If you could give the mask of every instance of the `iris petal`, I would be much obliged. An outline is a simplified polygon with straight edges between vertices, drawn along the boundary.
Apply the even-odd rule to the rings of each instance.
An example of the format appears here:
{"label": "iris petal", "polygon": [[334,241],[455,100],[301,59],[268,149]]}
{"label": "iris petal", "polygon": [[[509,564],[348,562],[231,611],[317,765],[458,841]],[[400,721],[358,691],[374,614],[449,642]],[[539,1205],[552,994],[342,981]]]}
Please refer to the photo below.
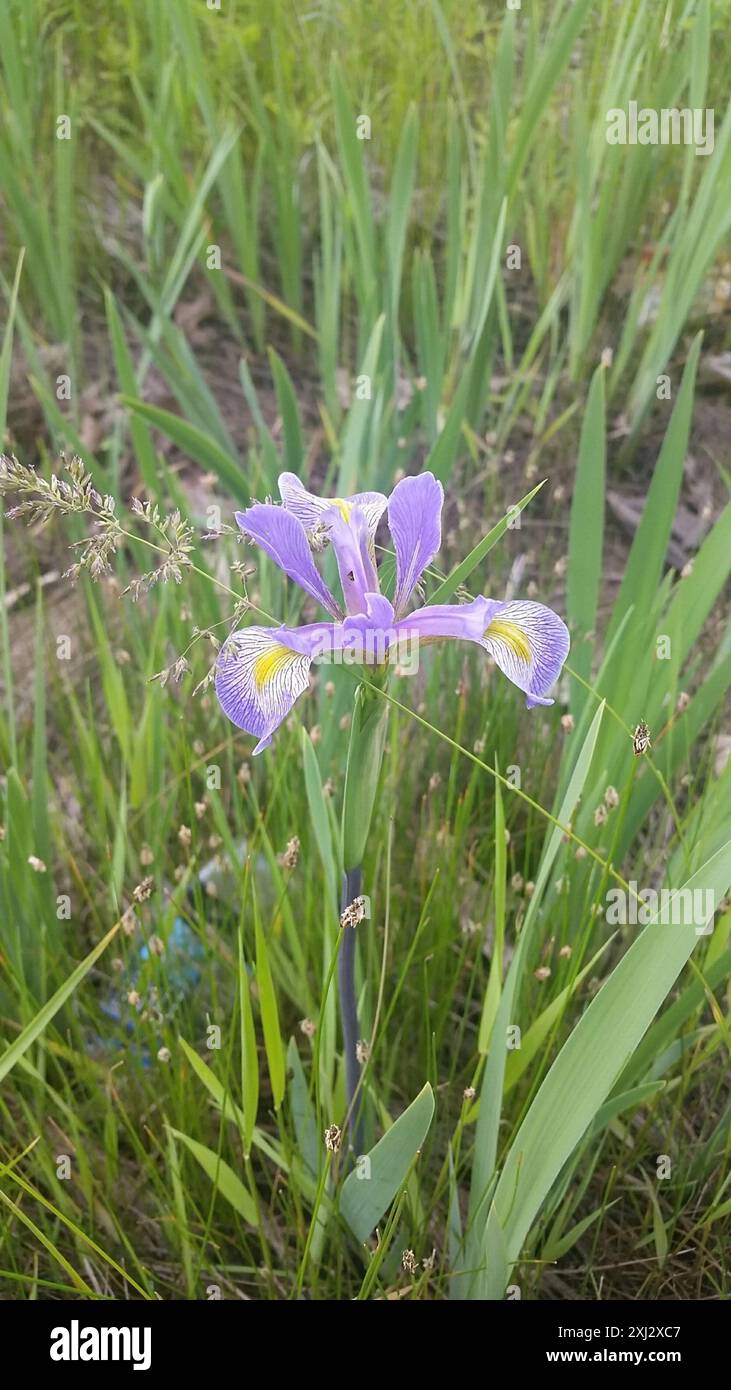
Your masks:
{"label": "iris petal", "polygon": [[216,694],[226,715],[235,725],[259,740],[253,751],[257,754],[267,747],[274,731],[288,715],[296,701],[308,688],[311,663],[314,653],[327,645],[328,636],[338,631],[331,624],[321,623],[306,626],[300,629],[250,627],[233,632],[219,652],[215,681]]}
{"label": "iris petal", "polygon": [[388,501],[388,522],[396,554],[396,582],[394,605],[397,614],[402,614],[415,587],[424,571],[441,546],[441,514],[443,502],[443,487],[430,472],[405,478],[396,485]]}
{"label": "iris petal", "polygon": [[365,593],[363,610],[358,614],[346,617],[343,624],[343,650],[366,665],[379,665],[388,659],[391,646],[397,639],[393,607],[385,596],[377,592]]}
{"label": "iris petal", "polygon": [[489,652],[505,675],[527,695],[527,707],[554,703],[546,694],[559,675],[570,646],[568,630],[559,616],[546,606],[528,601],[504,602],[478,597],[468,604],[426,606],[414,612],[396,624],[396,634],[425,641],[453,638],[477,642]]}
{"label": "iris petal", "polygon": [[286,575],[317,600],[335,619],[341,616],[340,608],[315,566],[305,529],[300,521],[283,507],[272,504],[256,503],[245,511],[235,513],[236,520],[242,531],[262,548]]}
{"label": "iris petal", "polygon": [[570,643],[569,633],[562,619],[551,609],[541,604],[525,601],[503,603],[484,633],[484,645],[505,675],[527,695],[527,707],[552,704],[553,700],[547,697],[547,693],[558,677],[568,654]]}
{"label": "iris petal", "polygon": [[421,642],[446,638],[454,638],[482,643],[485,630],[496,612],[503,607],[501,603],[479,596],[467,604],[429,605],[414,611],[397,623],[396,630],[399,636],[417,637]]}
{"label": "iris petal", "polygon": [[366,594],[378,592],[378,579],[365,515],[359,504],[347,507],[347,516],[336,506],[323,513],[323,525],[327,530],[336,556],[347,614],[353,614],[366,611]]}
{"label": "iris petal", "polygon": [[322,521],[325,513],[335,507],[339,509],[345,521],[349,521],[348,512],[354,506],[359,507],[365,516],[371,544],[381,517],[387,506],[387,498],[381,493],[370,491],[359,493],[349,497],[329,499],[318,496],[306,490],[300,479],[290,471],[279,475],[278,484],[284,507],[299,519],[306,531],[310,531]]}

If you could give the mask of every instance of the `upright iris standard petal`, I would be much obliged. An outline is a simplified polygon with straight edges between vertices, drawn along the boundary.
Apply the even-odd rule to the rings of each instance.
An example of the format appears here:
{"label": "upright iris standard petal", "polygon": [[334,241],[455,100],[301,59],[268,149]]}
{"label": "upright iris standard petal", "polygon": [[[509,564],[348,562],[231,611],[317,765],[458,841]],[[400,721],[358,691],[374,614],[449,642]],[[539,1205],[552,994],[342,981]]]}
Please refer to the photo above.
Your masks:
{"label": "upright iris standard petal", "polygon": [[547,693],[558,677],[568,654],[570,641],[568,630],[561,618],[551,609],[541,604],[527,601],[515,601],[504,604],[492,618],[484,634],[484,645],[505,675],[525,693],[527,707],[552,704],[553,700],[547,697]]}
{"label": "upright iris standard petal", "polygon": [[318,600],[336,620],[342,616],[338,604],[316,568],[305,530],[300,521],[283,507],[271,504],[256,503],[245,511],[235,513],[236,520],[242,531],[262,548],[275,562],[283,572],[306,592]]}
{"label": "upright iris standard petal", "polygon": [[347,521],[339,508],[334,507],[323,513],[322,524],[328,533],[336,556],[347,614],[363,613],[366,609],[366,595],[378,591],[378,578],[365,513],[359,505],[349,507]]}
{"label": "upright iris standard petal", "polygon": [[233,633],[223,645],[218,657],[215,681],[216,693],[224,711],[234,724],[259,740],[253,751],[256,755],[267,747],[274,731],[288,715],[296,701],[308,688],[311,663],[315,656],[339,645],[341,630],[337,624],[317,623],[294,629],[251,626]]}
{"label": "upright iris standard petal", "polygon": [[284,507],[299,519],[306,531],[310,531],[322,522],[324,514],[333,508],[338,508],[344,520],[348,522],[350,509],[356,505],[365,515],[371,544],[381,517],[387,506],[387,499],[383,494],[373,491],[362,492],[346,498],[325,499],[306,490],[300,479],[290,471],[279,475],[278,484]]}
{"label": "upright iris standard petal", "polygon": [[396,485],[388,501],[388,522],[396,554],[396,582],[394,605],[397,615],[403,614],[409,599],[422,574],[441,546],[441,514],[443,502],[443,487],[430,472],[405,478]]}
{"label": "upright iris standard petal", "polygon": [[547,693],[559,675],[570,646],[568,630],[559,616],[546,606],[531,602],[502,602],[479,597],[468,604],[427,606],[414,612],[396,624],[397,636],[418,637],[420,642],[454,638],[477,642],[489,652],[505,675],[527,695],[527,707],[553,704]]}

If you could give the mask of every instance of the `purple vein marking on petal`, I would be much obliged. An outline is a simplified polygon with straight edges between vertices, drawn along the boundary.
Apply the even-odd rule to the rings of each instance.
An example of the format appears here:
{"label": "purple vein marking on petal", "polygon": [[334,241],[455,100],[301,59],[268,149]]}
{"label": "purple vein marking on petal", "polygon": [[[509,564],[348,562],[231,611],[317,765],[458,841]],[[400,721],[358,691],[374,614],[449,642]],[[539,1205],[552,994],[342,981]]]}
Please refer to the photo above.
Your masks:
{"label": "purple vein marking on petal", "polygon": [[242,531],[258,544],[270,556],[283,572],[306,592],[317,599],[335,619],[341,618],[341,611],[333,596],[315,566],[305,530],[300,521],[283,507],[272,504],[256,503],[244,512],[235,512],[235,518]]}
{"label": "purple vein marking on petal", "polygon": [[311,530],[322,521],[324,513],[343,502],[349,507],[359,506],[366,515],[369,536],[372,542],[381,516],[387,505],[387,499],[383,494],[371,491],[361,493],[342,499],[324,498],[308,491],[297,476],[289,471],[279,475],[278,483],[283,506],[300,520],[307,531]]}
{"label": "purple vein marking on petal", "polygon": [[441,546],[441,514],[443,502],[443,489],[441,484],[430,472],[405,478],[395,486],[388,503],[388,522],[396,553],[396,584],[394,604],[397,615],[401,615],[420,577]]}
{"label": "purple vein marking on petal", "polygon": [[547,693],[558,677],[569,651],[570,637],[565,623],[553,610],[544,605],[528,601],[516,601],[503,604],[486,629],[484,645],[504,674],[526,694],[528,707],[553,704],[553,700],[547,697]]}
{"label": "purple vein marking on petal", "polygon": [[311,658],[309,649],[313,640],[312,628],[324,629],[328,624],[317,624],[305,629],[267,628],[253,626],[234,632],[225,642],[219,654],[215,680],[216,694],[226,715],[236,726],[257,737],[259,741],[253,751],[258,755],[271,741],[272,733],[287,716],[297,699],[308,688]]}
{"label": "purple vein marking on petal", "polygon": [[299,478],[291,472],[284,472],[279,475],[278,484],[283,506],[300,521],[307,532],[311,530],[321,521],[322,511],[329,505],[318,496],[307,491]]}
{"label": "purple vein marking on petal", "polygon": [[469,640],[477,643],[486,649],[506,676],[526,694],[528,707],[553,704],[547,693],[558,677],[569,650],[570,641],[568,631],[562,619],[547,606],[527,601],[503,602],[479,596],[467,605],[428,605],[401,619],[395,626],[399,640],[416,638],[421,642],[445,638]]}

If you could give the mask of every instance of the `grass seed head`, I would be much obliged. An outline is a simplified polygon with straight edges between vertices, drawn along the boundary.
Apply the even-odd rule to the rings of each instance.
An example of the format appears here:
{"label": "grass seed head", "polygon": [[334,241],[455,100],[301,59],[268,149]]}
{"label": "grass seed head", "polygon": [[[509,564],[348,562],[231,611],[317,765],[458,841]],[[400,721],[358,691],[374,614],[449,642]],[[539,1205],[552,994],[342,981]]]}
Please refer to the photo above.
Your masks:
{"label": "grass seed head", "polygon": [[340,1148],[342,1140],[342,1131],[338,1125],[334,1124],[326,1129],[324,1136],[326,1150],[333,1153],[337,1153]]}
{"label": "grass seed head", "polygon": [[340,924],[343,929],[350,927],[355,927],[364,919],[366,911],[366,900],[364,896],[358,896],[345,908],[340,917]]}

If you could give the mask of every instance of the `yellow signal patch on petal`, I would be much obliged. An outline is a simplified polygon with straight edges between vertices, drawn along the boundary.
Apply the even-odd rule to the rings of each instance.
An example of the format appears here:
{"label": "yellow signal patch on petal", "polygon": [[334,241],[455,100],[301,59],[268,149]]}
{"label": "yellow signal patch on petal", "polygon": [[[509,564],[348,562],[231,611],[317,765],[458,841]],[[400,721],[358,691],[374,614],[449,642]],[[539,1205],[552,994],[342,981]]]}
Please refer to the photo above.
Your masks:
{"label": "yellow signal patch on petal", "polygon": [[530,664],[533,654],[530,644],[525,633],[518,625],[507,619],[495,618],[487,628],[484,635],[498,641],[504,642],[516,658]]}
{"label": "yellow signal patch on petal", "polygon": [[279,643],[274,645],[255,660],[253,672],[256,689],[260,690],[269,684],[291,660],[296,659],[297,654],[283,644]]}
{"label": "yellow signal patch on petal", "polygon": [[334,499],[334,505],[339,509],[344,521],[348,524],[350,523],[351,511],[349,503],[342,499]]}

